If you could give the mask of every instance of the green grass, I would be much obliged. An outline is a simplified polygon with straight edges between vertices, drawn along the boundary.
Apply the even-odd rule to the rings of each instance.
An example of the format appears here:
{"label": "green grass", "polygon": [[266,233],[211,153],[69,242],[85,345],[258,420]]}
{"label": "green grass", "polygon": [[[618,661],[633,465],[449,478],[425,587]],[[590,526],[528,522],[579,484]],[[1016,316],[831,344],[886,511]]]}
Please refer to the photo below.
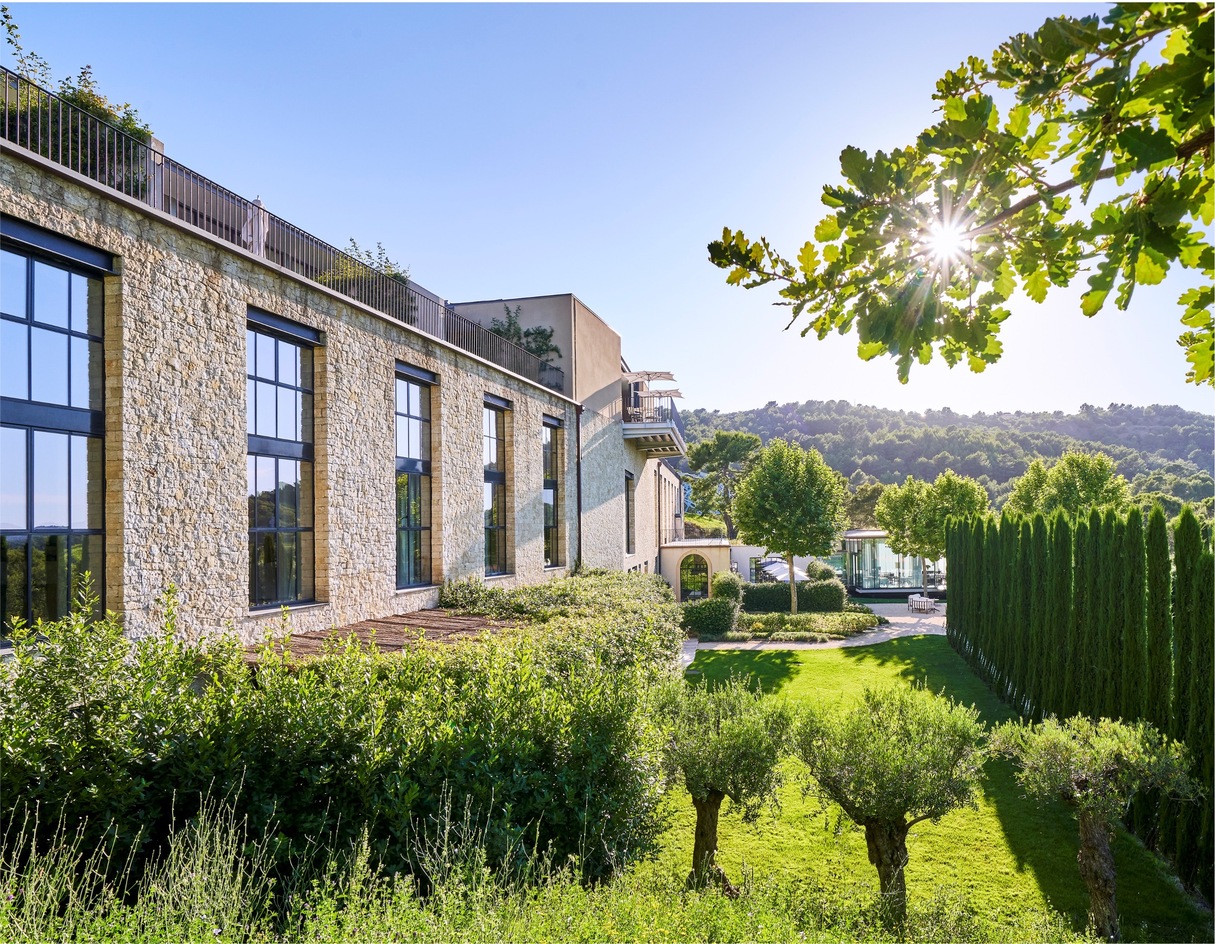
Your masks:
{"label": "green grass", "polygon": [[[909,838],[908,888],[911,899],[961,894],[976,912],[1001,925],[1014,925],[1018,915],[1051,909],[1063,913],[1078,932],[1085,927],[1088,899],[1077,868],[1078,837],[1071,811],[1059,802],[1043,808],[1021,794],[1008,761],[990,760],[977,809],[954,811],[936,824],[925,822],[914,828]],[[942,636],[904,637],[875,646],[811,651],[700,651],[691,668],[710,682],[741,672],[790,701],[843,702],[857,698],[865,686],[920,683],[977,708],[988,725],[1013,718],[1012,712],[971,672]],[[835,882],[860,888],[876,886],[876,872],[867,861],[863,834],[839,815],[803,794],[795,781],[798,766],[790,760],[778,812],[749,827],[729,815],[721,819],[718,861],[733,878],[753,874],[757,881],[807,878],[815,884]],[[1121,829],[1113,846],[1118,873],[1118,904],[1125,939],[1135,941],[1209,941],[1215,939],[1210,918],[1189,899],[1159,860]],[[685,793],[675,790],[669,799],[672,821],[657,862],[647,866],[662,874],[688,871],[695,816]]]}

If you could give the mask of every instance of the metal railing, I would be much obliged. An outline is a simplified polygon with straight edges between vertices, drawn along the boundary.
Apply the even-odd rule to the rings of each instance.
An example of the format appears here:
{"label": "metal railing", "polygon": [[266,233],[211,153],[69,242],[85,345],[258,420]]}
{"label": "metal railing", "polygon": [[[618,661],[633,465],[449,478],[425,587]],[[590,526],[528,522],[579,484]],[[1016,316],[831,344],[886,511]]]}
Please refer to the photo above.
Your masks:
{"label": "metal railing", "polygon": [[637,394],[626,393],[623,398],[622,407],[624,423],[670,423],[676,426],[683,437],[683,424],[672,397],[645,393]]}
{"label": "metal railing", "polygon": [[245,199],[171,159],[155,147],[150,138],[125,131],[3,67],[5,113],[2,136],[5,141],[62,166],[306,278],[326,286],[420,332],[442,340],[556,391],[565,392],[564,372],[521,347],[462,316],[417,288],[401,275],[387,274],[340,250],[265,210],[260,201]]}

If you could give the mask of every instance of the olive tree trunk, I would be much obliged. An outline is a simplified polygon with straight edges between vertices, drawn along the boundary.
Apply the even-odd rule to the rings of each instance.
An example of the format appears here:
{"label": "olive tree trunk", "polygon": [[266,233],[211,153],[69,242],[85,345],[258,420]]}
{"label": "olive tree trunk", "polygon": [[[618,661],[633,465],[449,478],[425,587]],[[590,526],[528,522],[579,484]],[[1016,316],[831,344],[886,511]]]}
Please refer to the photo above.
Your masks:
{"label": "olive tree trunk", "polygon": [[1102,818],[1083,811],[1077,811],[1080,835],[1080,845],[1078,857],[1079,869],[1090,896],[1090,922],[1096,935],[1107,941],[1115,942],[1121,940],[1116,907],[1116,877],[1114,861],[1110,847],[1110,833],[1108,825]]}
{"label": "olive tree trunk", "polygon": [[792,552],[786,555],[788,565],[788,575],[791,597],[791,614],[797,614],[797,591],[796,582],[794,576],[794,558]]}
{"label": "olive tree trunk", "polygon": [[906,891],[905,870],[908,860],[906,841],[908,826],[903,822],[872,821],[865,824],[865,834],[869,861],[876,867],[879,877],[880,891],[894,921],[901,924],[906,918]]}
{"label": "olive tree trunk", "polygon": [[736,897],[738,892],[715,862],[719,813],[724,796],[721,791],[710,790],[705,799],[693,799],[696,816],[692,872],[688,875],[687,885],[693,888],[703,888],[710,883],[718,884],[728,897]]}

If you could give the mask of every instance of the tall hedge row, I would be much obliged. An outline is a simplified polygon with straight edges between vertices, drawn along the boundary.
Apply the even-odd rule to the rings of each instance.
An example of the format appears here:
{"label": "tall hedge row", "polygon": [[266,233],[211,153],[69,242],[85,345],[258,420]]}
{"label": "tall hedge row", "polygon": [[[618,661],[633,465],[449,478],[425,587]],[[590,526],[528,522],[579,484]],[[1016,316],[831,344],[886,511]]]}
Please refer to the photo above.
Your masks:
{"label": "tall hedge row", "polygon": [[[1039,515],[1030,520],[990,517],[951,521],[946,534],[950,570],[949,641],[979,676],[1024,717],[1085,715],[1147,721],[1190,748],[1194,774],[1202,784],[1212,784],[1215,699],[1212,676],[1215,641],[1215,559],[1190,508],[1183,509],[1174,532],[1172,557],[1164,512],[1156,506],[1145,525],[1140,513],[1092,512],[1074,522],[1060,512],[1048,521]],[[1138,799],[1128,821],[1141,837],[1174,860],[1180,876],[1213,897],[1212,799],[1209,791],[1199,802],[1176,803],[1149,796]]]}

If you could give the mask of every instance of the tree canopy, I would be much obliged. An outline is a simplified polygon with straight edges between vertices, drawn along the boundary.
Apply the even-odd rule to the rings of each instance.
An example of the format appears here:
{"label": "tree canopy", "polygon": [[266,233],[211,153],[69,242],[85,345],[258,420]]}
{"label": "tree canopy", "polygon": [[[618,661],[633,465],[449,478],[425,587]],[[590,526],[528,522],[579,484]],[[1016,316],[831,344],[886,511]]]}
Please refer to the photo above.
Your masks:
{"label": "tree canopy", "polygon": [[877,503],[875,514],[879,526],[888,532],[888,544],[895,553],[911,555],[934,561],[942,557],[945,551],[945,524],[950,516],[967,517],[984,513],[988,506],[988,496],[982,486],[974,480],[946,470],[931,484],[908,476],[902,486],[894,485],[886,487]]}
{"label": "tree canopy", "polygon": [[1161,283],[1174,265],[1200,272],[1202,284],[1179,295],[1189,381],[1215,384],[1212,315],[1215,251],[1202,230],[1214,221],[1211,3],[1137,3],[1112,6],[1104,17],[1050,17],[1035,33],[1012,36],[987,61],[973,56],[938,81],[934,95],[943,117],[908,146],[872,155],[850,146],[839,157],[845,184],[825,186],[822,200],[831,210],[790,262],[768,243],[728,229],[708,247],[711,262],[729,271],[727,282],[752,288],[776,281],[794,322],[805,312],[811,319],[801,334],[858,331],[860,357],[894,356],[900,380],[906,383],[913,360],[925,364],[938,352],[951,367],[964,360],[977,373],[1001,356],[999,330],[1017,290],[1037,302],[1089,271],[1080,309],[1092,317],[1113,293],[1116,307],[1128,308],[1135,286]]}
{"label": "tree canopy", "polygon": [[732,539],[738,534],[733,519],[733,503],[737,484],[760,448],[760,437],[750,433],[730,431],[716,431],[711,439],[696,444],[689,449],[687,459],[689,468],[699,476],[691,480],[693,501],[701,513],[720,515],[726,527],[726,537]]}
{"label": "tree canopy", "polygon": [[793,577],[793,557],[826,555],[832,552],[845,523],[844,505],[847,491],[843,478],[827,465],[815,449],[806,450],[777,439],[761,451],[738,486],[734,506],[735,518],[739,533],[745,541],[783,555],[789,565],[791,612],[797,613],[796,587]]}
{"label": "tree canopy", "polygon": [[1048,467],[1041,459],[1035,459],[1022,476],[1015,480],[1012,493],[1004,507],[1005,511],[1028,515],[1038,512],[1048,515],[1060,508],[1072,515],[1086,513],[1094,507],[1122,510],[1130,503],[1130,485],[1122,475],[1118,474],[1113,460],[1102,453],[1067,452],[1056,462]]}

